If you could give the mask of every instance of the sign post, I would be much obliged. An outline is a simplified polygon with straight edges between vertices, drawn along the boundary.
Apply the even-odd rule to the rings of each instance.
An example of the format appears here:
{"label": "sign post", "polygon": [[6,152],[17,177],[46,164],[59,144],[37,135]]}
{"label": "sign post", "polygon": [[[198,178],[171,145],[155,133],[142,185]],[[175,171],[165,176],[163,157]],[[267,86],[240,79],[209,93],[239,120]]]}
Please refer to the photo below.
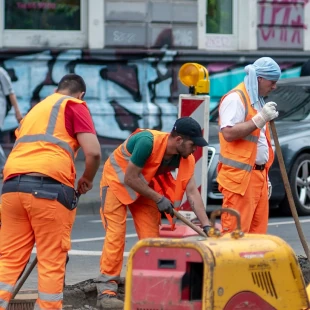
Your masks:
{"label": "sign post", "polygon": [[[209,93],[210,85],[208,72],[206,68],[196,63],[186,63],[180,68],[179,77],[183,84],[189,87],[189,94],[179,94],[179,104],[178,109],[179,113],[179,117],[189,116],[195,119],[200,125],[203,131],[203,136],[207,142],[208,141],[209,135],[209,114],[210,98]],[[206,209],[207,194],[208,164],[208,147],[198,147],[194,154],[196,162],[195,167],[195,181],[200,192]],[[194,212],[192,210],[185,194],[179,212],[189,220],[191,220],[196,217]]]}

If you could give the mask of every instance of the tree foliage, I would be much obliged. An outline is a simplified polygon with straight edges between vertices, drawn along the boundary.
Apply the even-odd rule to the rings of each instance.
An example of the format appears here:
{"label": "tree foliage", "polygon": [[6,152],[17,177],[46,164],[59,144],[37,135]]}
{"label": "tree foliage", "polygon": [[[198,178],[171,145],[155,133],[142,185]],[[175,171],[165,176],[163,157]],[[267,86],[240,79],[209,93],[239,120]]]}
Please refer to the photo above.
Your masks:
{"label": "tree foliage", "polygon": [[15,29],[28,30],[32,29],[37,30],[80,30],[81,24],[80,14],[81,16],[80,7],[80,0],[5,0],[5,29]]}

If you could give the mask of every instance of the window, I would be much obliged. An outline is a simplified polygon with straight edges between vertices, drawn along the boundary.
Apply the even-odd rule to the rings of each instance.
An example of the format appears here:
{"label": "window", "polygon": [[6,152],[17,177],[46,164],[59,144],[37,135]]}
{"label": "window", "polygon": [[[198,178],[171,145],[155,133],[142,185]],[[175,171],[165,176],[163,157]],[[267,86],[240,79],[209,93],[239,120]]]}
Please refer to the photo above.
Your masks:
{"label": "window", "polygon": [[236,31],[237,27],[236,20],[238,4],[239,4],[241,0],[198,0],[198,6],[199,4],[198,12],[201,22],[199,25],[199,48],[209,50],[238,50],[238,43]]}
{"label": "window", "polygon": [[82,48],[87,46],[87,5],[88,1],[82,0],[0,0],[0,18],[5,22],[1,25],[3,28],[3,47],[59,47],[64,48],[68,47],[75,48]]}
{"label": "window", "polygon": [[233,11],[232,0],[208,0],[207,6],[206,25],[206,33],[215,34],[233,34]]}
{"label": "window", "polygon": [[80,0],[56,0],[42,1],[34,0],[30,1],[10,0],[5,0],[5,29],[20,29],[27,30],[25,29],[38,30],[80,30]]}

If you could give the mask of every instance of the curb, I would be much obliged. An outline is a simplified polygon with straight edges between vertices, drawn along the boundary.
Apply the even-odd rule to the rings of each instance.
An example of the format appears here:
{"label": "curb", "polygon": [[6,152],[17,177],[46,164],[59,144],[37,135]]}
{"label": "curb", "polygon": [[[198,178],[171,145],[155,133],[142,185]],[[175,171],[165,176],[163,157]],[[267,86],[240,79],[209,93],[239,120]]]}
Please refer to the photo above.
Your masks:
{"label": "curb", "polygon": [[77,208],[77,212],[76,215],[96,215],[100,216],[99,210],[100,208],[100,199],[96,200],[86,200],[79,201]]}

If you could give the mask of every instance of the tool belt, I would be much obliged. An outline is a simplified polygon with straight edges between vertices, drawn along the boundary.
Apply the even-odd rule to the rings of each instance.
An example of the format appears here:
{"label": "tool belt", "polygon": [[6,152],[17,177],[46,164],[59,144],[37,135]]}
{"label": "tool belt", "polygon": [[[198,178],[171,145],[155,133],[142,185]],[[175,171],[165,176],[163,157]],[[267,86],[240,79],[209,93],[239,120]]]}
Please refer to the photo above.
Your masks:
{"label": "tool belt", "polygon": [[56,200],[69,210],[73,210],[77,207],[78,197],[75,189],[63,184],[58,181],[54,179],[49,177],[24,175],[19,175],[5,181],[2,188],[2,194],[10,193],[14,192],[31,193],[34,197],[41,198],[51,200]]}

